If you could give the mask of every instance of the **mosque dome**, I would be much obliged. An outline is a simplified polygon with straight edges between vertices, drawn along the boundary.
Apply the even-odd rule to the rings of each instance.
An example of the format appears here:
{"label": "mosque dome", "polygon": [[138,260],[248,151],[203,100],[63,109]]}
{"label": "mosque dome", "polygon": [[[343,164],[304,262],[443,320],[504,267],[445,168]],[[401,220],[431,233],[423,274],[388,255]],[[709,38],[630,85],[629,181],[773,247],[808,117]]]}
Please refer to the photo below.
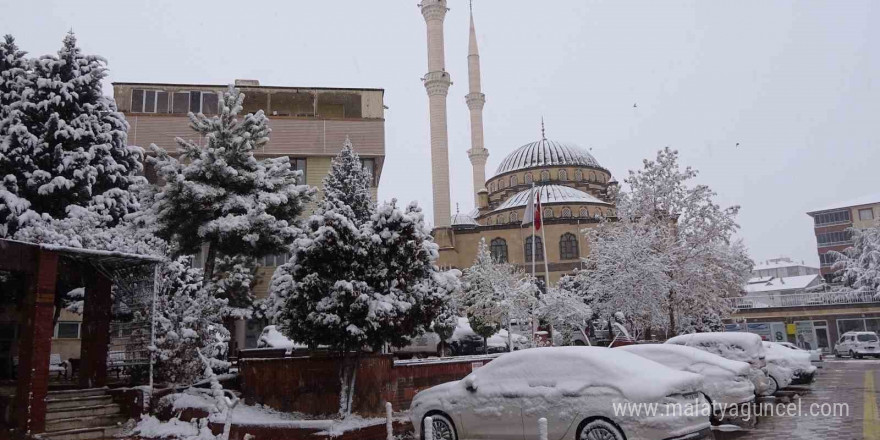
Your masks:
{"label": "mosque dome", "polygon": [[[583,191],[568,186],[556,185],[540,185],[535,187],[539,192],[542,205],[561,204],[593,204],[607,206],[613,206]],[[495,209],[494,212],[515,208],[525,207],[528,202],[531,189],[526,189],[511,196]]]}
{"label": "mosque dome", "polygon": [[548,166],[584,166],[601,168],[597,160],[586,150],[574,144],[543,139],[521,146],[505,157],[496,170],[496,175],[530,168]]}

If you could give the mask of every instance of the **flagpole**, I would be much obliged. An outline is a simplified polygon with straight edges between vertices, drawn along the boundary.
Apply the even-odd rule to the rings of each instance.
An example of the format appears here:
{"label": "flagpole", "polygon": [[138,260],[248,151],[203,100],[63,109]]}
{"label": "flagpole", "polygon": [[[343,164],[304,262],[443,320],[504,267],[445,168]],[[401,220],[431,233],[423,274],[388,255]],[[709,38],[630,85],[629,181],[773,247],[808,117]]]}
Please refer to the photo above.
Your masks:
{"label": "flagpole", "polygon": [[[535,229],[535,223],[534,218],[535,214],[533,212],[533,216],[531,224],[532,226],[531,249],[532,263],[532,274],[533,278],[536,278],[536,263],[535,242],[536,238]],[[535,186],[533,181],[532,183],[532,188],[530,194],[530,203],[534,204],[535,190]]]}

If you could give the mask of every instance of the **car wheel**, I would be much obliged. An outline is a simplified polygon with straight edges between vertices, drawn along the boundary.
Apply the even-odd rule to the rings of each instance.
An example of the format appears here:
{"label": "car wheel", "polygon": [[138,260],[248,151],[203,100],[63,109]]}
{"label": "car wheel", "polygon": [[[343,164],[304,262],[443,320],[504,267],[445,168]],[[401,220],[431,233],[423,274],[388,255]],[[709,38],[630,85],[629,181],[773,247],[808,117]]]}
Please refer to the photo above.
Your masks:
{"label": "car wheel", "polygon": [[600,419],[595,419],[584,423],[580,428],[577,439],[580,440],[625,440],[623,433],[613,424],[606,420]]}
{"label": "car wheel", "polygon": [[774,395],[779,389],[778,381],[774,378],[772,376],[768,379],[770,379],[768,389],[766,395],[771,396],[769,395]]}
{"label": "car wheel", "polygon": [[841,358],[841,355],[837,352],[836,348],[833,353],[834,357],[837,358]]}
{"label": "car wheel", "polygon": [[433,439],[424,439],[424,419],[421,428],[421,436],[422,440],[457,440],[457,433],[454,424],[449,417],[441,413],[435,413],[426,415],[432,418],[433,435]]}

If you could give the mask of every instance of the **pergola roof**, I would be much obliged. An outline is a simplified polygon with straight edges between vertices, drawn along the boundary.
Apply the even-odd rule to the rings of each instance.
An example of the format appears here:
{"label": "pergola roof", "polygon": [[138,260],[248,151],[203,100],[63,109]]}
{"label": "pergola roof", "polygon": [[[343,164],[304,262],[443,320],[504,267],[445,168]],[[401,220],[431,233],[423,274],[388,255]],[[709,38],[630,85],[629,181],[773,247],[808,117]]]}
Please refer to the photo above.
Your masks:
{"label": "pergola roof", "polygon": [[[67,258],[91,264],[111,270],[159,263],[166,260],[162,257],[92,249],[77,248],[40,243],[34,243],[5,239],[0,239],[0,254],[5,258],[0,258],[0,269],[7,265],[2,263],[17,259],[15,253],[20,258],[24,258],[38,250],[51,251]],[[22,267],[7,267],[7,269],[22,270]],[[26,261],[19,261],[20,264]]]}

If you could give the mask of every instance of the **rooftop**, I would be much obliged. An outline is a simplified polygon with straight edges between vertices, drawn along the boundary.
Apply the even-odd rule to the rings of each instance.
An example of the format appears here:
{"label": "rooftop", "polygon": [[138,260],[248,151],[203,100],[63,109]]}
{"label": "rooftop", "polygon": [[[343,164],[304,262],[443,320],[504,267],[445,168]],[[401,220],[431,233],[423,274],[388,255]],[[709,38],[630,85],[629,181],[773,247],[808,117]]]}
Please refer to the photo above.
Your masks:
{"label": "rooftop", "polygon": [[[234,85],[238,88],[261,89],[276,89],[299,90],[330,90],[343,91],[379,91],[384,92],[383,88],[363,88],[341,87],[321,87],[289,86],[252,85],[252,83],[243,83],[239,82]],[[198,87],[221,88],[227,88],[230,84],[206,84],[184,83],[170,83],[148,82],[112,82],[112,86],[163,86],[186,87]]]}
{"label": "rooftop", "polygon": [[[559,204],[570,203],[581,204],[585,203],[611,206],[610,204],[599,199],[587,193],[571,187],[559,185],[541,185],[534,187],[539,191],[541,203],[545,205],[550,204]],[[494,210],[494,212],[514,208],[527,206],[531,189],[527,189],[515,194],[506,200]]]}
{"label": "rooftop", "polygon": [[774,277],[766,278],[768,277],[750,279],[745,288],[746,293],[754,293],[792,290],[803,289],[809,286],[816,281],[821,279],[821,274],[806,275],[780,278]]}
{"label": "rooftop", "polygon": [[757,262],[752,270],[774,269],[778,268],[791,267],[813,267],[808,265],[803,261],[794,261],[787,257],[781,257]]}
{"label": "rooftop", "polygon": [[496,176],[508,172],[524,169],[543,166],[587,166],[601,168],[598,162],[589,152],[574,144],[544,139],[521,146],[507,155],[496,170]]}
{"label": "rooftop", "polygon": [[834,203],[819,209],[807,212],[809,214],[817,213],[819,212],[859,206],[880,203],[880,194],[873,194],[869,195],[865,195],[854,199]]}

